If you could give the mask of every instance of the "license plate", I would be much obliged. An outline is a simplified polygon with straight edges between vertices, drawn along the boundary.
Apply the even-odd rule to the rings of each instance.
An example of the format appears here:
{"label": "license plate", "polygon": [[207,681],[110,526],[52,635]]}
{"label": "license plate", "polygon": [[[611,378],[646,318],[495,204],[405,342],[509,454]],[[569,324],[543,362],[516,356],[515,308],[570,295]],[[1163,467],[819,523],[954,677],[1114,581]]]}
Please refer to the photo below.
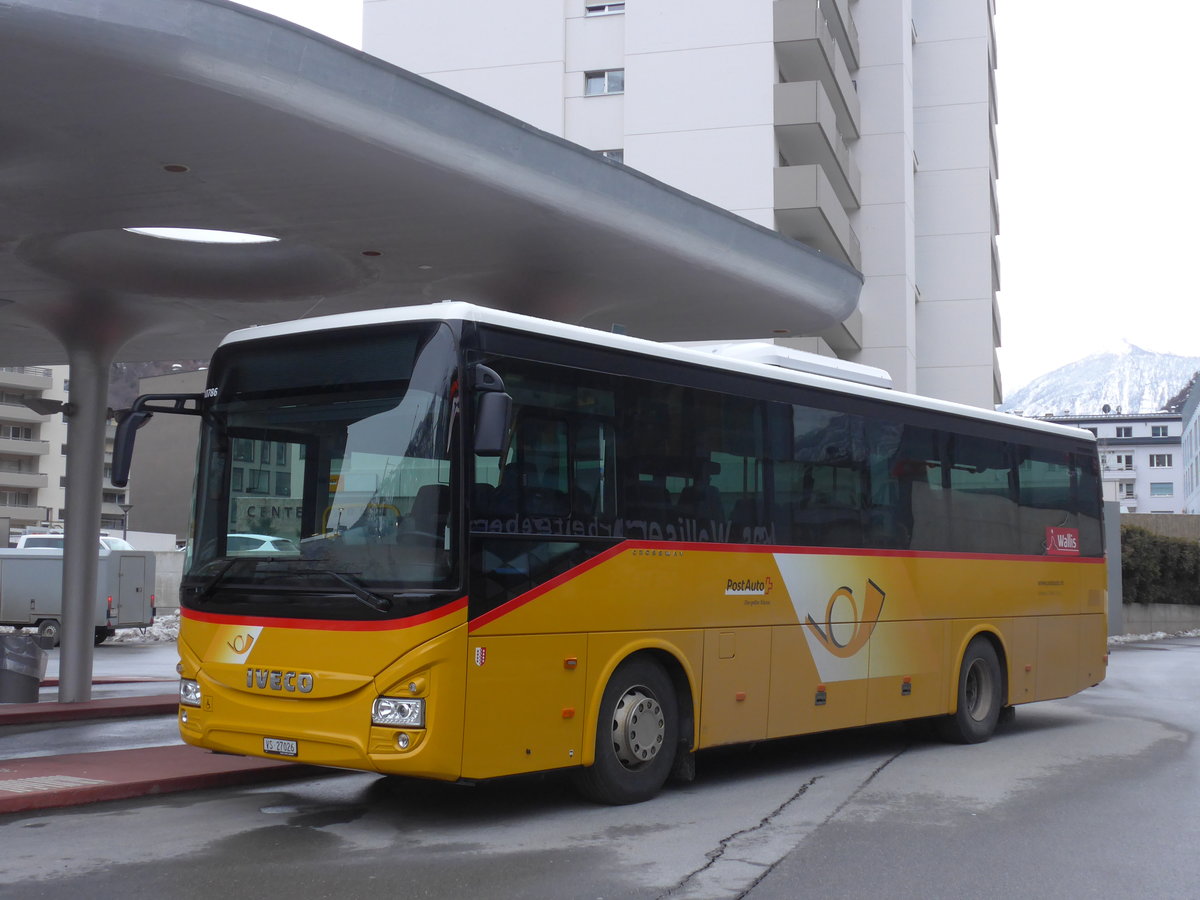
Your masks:
{"label": "license plate", "polygon": [[265,753],[291,757],[296,757],[298,752],[297,743],[295,740],[291,740],[271,738],[263,738],[263,749]]}

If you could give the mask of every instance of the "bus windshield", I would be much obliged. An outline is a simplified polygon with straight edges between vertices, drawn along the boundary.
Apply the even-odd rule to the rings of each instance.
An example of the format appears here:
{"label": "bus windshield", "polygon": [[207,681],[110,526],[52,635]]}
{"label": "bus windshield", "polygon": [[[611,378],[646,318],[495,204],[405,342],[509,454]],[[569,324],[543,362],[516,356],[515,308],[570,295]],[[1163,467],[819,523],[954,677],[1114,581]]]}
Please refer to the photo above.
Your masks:
{"label": "bus windshield", "polygon": [[214,357],[208,396],[213,399],[203,418],[193,536],[185,566],[184,605],[211,612],[311,618],[369,618],[403,616],[439,603],[440,592],[456,590],[462,581],[455,554],[453,451],[457,383],[454,335],[447,325],[426,324],[368,331],[356,329],[230,344]]}

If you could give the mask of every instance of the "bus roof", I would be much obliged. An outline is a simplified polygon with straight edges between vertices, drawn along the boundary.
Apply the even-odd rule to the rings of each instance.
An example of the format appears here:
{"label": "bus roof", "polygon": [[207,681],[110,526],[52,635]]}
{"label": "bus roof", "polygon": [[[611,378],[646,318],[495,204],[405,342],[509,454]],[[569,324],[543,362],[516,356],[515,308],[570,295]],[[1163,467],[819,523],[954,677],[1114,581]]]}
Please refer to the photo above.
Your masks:
{"label": "bus roof", "polygon": [[345,328],[427,321],[465,321],[608,348],[615,350],[732,372],[839,393],[940,412],[993,423],[1093,442],[1096,436],[1087,430],[888,389],[828,375],[738,358],[734,355],[712,352],[712,345],[694,347],[665,343],[503,311],[459,301],[443,301],[432,304],[355,312],[246,328],[231,332],[220,342],[222,347],[236,343]]}

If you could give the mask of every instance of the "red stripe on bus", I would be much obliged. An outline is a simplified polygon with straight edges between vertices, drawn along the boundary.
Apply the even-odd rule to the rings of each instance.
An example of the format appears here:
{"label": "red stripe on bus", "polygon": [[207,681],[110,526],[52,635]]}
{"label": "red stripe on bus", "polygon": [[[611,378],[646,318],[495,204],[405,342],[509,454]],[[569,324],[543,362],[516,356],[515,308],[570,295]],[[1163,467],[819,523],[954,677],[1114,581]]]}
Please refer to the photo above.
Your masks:
{"label": "red stripe on bus", "polygon": [[623,552],[642,550],[759,553],[798,555],[934,559],[1086,564],[1106,564],[1106,559],[1102,557],[996,554],[938,551],[923,551],[853,548],[836,548],[677,542],[626,541],[469,621],[468,630],[472,632],[489,624],[579,576]]}
{"label": "red stripe on bus", "polygon": [[570,581],[632,547],[631,542],[624,542],[613,547],[526,592],[483,614],[469,622],[468,630],[473,631],[490,623],[541,596],[557,587]]}
{"label": "red stripe on bus", "polygon": [[467,607],[467,599],[463,597],[438,609],[398,619],[379,622],[313,619],[291,619],[206,613],[185,608],[180,611],[184,618],[212,624],[229,625],[247,625],[280,628],[337,631],[376,631],[397,630],[419,626],[463,610]]}
{"label": "red stripe on bus", "polygon": [[1000,561],[1059,562],[1103,564],[1107,561],[1104,557],[1089,557],[1066,555],[1042,555],[996,554],[969,552],[852,548],[800,547],[785,545],[760,545],[672,542],[628,541],[619,546],[623,549],[684,550],[716,552],[765,553],[785,555],[804,555],[936,559],[966,559]]}

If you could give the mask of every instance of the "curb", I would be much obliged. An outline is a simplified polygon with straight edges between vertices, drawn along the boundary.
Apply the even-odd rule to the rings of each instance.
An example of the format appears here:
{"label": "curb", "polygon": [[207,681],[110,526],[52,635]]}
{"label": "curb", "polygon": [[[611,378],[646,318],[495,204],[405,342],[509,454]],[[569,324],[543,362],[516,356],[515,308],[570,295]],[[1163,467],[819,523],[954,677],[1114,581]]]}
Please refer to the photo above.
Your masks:
{"label": "curb", "polygon": [[45,702],[0,704],[0,726],[49,722],[175,714],[178,709],[178,692],[167,694],[109,698],[72,703]]}
{"label": "curb", "polygon": [[336,774],[339,770],[280,761],[221,755],[182,744],[133,750],[121,750],[59,756],[0,760],[0,814],[34,811],[199,789]]}

